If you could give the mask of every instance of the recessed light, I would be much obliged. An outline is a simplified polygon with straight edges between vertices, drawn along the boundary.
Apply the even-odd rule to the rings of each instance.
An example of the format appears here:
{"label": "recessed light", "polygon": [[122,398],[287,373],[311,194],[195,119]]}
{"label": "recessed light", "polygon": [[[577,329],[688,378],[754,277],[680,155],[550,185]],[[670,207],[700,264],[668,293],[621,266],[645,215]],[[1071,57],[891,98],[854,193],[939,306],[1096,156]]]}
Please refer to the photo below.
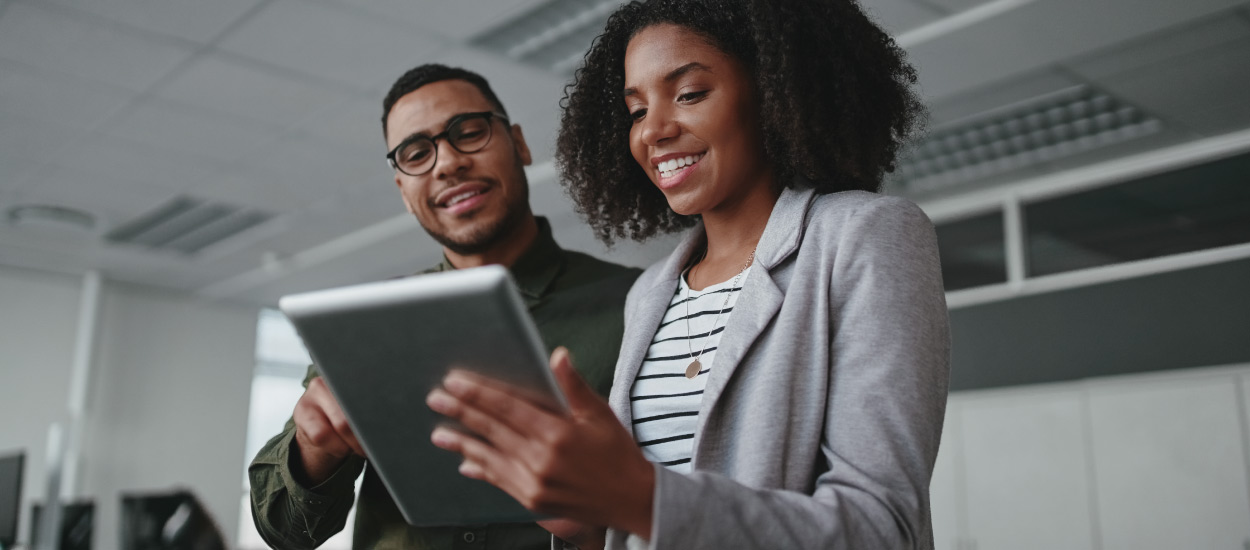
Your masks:
{"label": "recessed light", "polygon": [[7,218],[12,225],[37,225],[72,229],[77,231],[92,232],[96,226],[96,218],[93,214],[80,209],[62,206],[45,204],[19,204],[8,209]]}

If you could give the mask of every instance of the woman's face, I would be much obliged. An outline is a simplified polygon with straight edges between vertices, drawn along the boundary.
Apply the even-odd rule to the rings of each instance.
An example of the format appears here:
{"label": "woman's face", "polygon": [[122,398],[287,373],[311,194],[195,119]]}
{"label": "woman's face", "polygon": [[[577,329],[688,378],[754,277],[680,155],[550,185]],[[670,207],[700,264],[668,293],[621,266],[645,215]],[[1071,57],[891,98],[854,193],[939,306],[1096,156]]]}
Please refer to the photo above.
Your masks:
{"label": "woman's face", "polygon": [[630,149],[634,158],[666,197],[671,208],[679,214],[694,215],[730,208],[761,186],[770,185],[759,128],[757,103],[750,76],[741,62],[708,43],[705,38],[683,27],[671,24],[659,24],[642,29],[628,44],[625,59],[625,101],[633,119],[630,135]]}

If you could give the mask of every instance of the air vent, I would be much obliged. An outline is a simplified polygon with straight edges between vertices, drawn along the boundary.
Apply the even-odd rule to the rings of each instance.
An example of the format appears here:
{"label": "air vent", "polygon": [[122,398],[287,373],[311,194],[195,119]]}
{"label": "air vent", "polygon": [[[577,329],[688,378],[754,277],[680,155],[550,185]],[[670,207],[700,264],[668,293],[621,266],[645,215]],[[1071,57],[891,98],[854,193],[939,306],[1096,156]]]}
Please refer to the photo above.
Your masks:
{"label": "air vent", "polygon": [[546,69],[558,74],[569,75],[578,67],[594,39],[602,32],[609,15],[620,5],[620,0],[551,0],[502,25],[483,33],[470,42],[474,45],[518,61]]}
{"label": "air vent", "polygon": [[185,196],[179,196],[143,215],[114,229],[105,235],[105,239],[113,243],[142,246],[153,250],[174,252],[191,255],[273,218],[272,213]]}
{"label": "air vent", "polygon": [[904,188],[918,191],[931,190],[1081,153],[1154,134],[1163,129],[1160,120],[1129,104],[1106,93],[1087,86],[1076,86],[939,127],[908,147],[904,153],[895,177]]}

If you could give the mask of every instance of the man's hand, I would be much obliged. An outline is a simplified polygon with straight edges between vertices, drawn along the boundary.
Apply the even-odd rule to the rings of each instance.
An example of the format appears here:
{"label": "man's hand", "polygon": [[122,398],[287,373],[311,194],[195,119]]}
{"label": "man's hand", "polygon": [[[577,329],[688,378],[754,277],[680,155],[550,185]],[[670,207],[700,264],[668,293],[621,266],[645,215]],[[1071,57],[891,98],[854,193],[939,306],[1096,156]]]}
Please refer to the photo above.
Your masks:
{"label": "man's hand", "polygon": [[341,408],[323,380],[318,377],[311,380],[305,392],[296,404],[293,416],[296,428],[295,438],[299,453],[299,462],[302,466],[303,481],[312,487],[327,480],[352,453],[364,456],[364,451],[349,425]]}

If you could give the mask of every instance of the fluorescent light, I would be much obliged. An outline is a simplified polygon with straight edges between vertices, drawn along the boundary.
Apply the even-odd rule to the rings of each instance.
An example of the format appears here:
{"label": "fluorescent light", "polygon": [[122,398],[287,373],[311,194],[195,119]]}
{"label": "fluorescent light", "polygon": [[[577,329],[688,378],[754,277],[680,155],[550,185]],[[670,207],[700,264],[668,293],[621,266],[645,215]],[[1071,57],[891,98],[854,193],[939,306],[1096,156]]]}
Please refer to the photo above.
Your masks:
{"label": "fluorescent light", "polygon": [[910,145],[902,155],[894,178],[911,190],[932,189],[1046,162],[1157,133],[1162,129],[1161,121],[1138,108],[1110,95],[1087,86],[1077,86],[944,125]]}

